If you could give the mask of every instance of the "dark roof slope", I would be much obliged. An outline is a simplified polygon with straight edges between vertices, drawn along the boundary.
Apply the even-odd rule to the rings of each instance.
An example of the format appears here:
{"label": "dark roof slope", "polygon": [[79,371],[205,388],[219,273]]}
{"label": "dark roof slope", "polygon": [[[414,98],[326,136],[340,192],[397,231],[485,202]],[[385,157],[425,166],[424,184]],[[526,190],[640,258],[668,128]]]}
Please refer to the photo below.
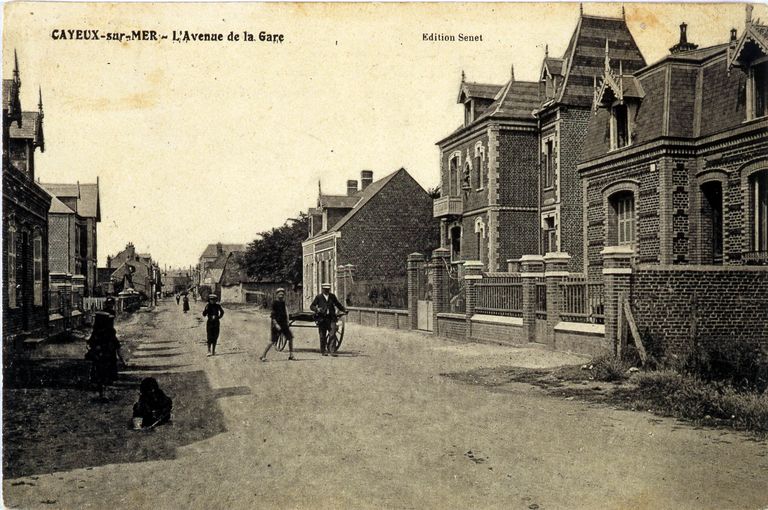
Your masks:
{"label": "dark roof slope", "polygon": [[244,252],[232,252],[227,259],[223,271],[220,282],[221,285],[226,286],[237,285],[241,283],[249,283],[259,281],[256,279],[248,276],[245,268],[239,263]]}
{"label": "dark roof slope", "polygon": [[532,82],[518,81],[510,80],[499,93],[493,104],[492,104],[485,113],[477,119],[480,120],[489,117],[522,119],[527,120],[534,120],[533,111],[537,108],[539,100],[539,88],[538,83]]}
{"label": "dark roof slope", "polygon": [[462,82],[459,97],[459,102],[463,102],[462,95],[467,98],[494,99],[503,87],[503,85],[466,82]]}
{"label": "dark roof slope", "polygon": [[563,59],[566,66],[564,83],[559,92],[559,103],[577,106],[591,106],[593,95],[594,78],[602,75],[604,67],[606,40],[608,44],[608,54],[614,69],[622,68],[623,73],[630,74],[644,67],[646,62],[635,42],[624,19],[581,15],[575,31],[564,54]]}
{"label": "dark roof slope", "polygon": [[10,129],[10,137],[13,139],[31,139],[36,143],[40,143],[40,137],[42,134],[40,127],[41,119],[39,112],[22,112],[22,122],[20,127],[16,124],[11,124]]}
{"label": "dark roof slope", "polygon": [[41,183],[41,186],[45,188],[51,195],[58,197],[77,197],[77,208],[76,212],[82,217],[87,218],[95,218],[100,221],[100,208],[99,187],[98,183],[94,184],[49,183]]}
{"label": "dark roof slope", "polygon": [[351,196],[343,195],[320,195],[318,200],[319,202],[319,207],[324,208],[352,208],[356,204],[360,197],[359,192]]}
{"label": "dark roof slope", "polygon": [[[226,254],[235,251],[245,251],[245,244],[221,243],[222,251]],[[212,258],[217,257],[217,249],[218,243],[214,243],[208,245],[205,249],[200,258]]]}

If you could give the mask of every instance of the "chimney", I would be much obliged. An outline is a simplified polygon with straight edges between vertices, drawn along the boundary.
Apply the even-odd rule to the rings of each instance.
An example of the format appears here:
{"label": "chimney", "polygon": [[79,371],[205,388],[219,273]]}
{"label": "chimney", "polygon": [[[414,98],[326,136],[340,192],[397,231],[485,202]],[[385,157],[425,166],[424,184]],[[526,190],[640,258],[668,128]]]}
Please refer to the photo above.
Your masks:
{"label": "chimney", "polygon": [[358,190],[358,182],[355,180],[347,180],[347,196],[351,196],[355,194]]}
{"label": "chimney", "polygon": [[735,42],[737,39],[737,30],[736,28],[732,28],[730,32],[730,42]]}
{"label": "chimney", "polygon": [[361,190],[365,190],[373,181],[373,171],[369,170],[362,170],[361,173],[361,177],[360,182],[361,186]]}
{"label": "chimney", "polygon": [[223,249],[222,244],[220,241],[216,246],[216,250],[218,255],[222,255],[223,253]]}
{"label": "chimney", "polygon": [[688,51],[698,48],[698,45],[687,42],[687,24],[684,22],[680,24],[680,40],[677,44],[670,48],[670,53],[674,54]]}

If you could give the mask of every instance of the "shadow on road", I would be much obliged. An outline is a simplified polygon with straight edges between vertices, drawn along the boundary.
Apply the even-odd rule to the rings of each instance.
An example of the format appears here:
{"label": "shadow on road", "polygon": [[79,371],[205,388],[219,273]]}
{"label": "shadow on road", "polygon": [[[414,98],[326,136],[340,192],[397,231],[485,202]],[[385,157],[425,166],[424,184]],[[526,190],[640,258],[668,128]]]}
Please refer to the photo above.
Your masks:
{"label": "shadow on road", "polygon": [[148,432],[128,430],[133,404],[138,397],[138,386],[143,374],[121,373],[118,383],[108,391],[109,402],[102,404],[91,401],[95,395],[88,382],[89,363],[84,360],[51,360],[35,360],[27,366],[17,365],[13,371],[5,374],[3,420],[3,477],[10,478],[118,463],[128,463],[175,458],[177,448],[210,438],[226,431],[224,417],[216,399],[251,394],[248,387],[212,389],[203,371],[168,373],[169,369],[182,367],[184,365],[128,366],[130,370],[145,369],[162,372],[153,374],[158,380],[162,389],[174,400],[173,423]]}

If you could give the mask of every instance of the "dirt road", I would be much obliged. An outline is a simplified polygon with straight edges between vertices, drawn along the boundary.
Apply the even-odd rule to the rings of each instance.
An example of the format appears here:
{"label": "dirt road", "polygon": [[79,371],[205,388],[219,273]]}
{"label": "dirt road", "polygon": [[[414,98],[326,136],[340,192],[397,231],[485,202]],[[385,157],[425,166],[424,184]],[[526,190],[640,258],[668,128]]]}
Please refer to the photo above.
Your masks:
{"label": "dirt road", "polygon": [[[349,325],[340,358],[320,357],[314,330],[296,329],[298,362],[287,362],[287,353],[270,353],[269,363],[257,362],[267,338],[267,318],[251,310],[226,310],[218,356],[206,358],[204,323],[198,320],[200,303],[186,316],[169,300],[141,331],[127,329],[123,334],[133,336],[128,367],[110,405],[89,404],[85,411],[72,412],[73,401],[87,402],[90,397],[81,387],[16,389],[6,393],[20,413],[32,413],[37,399],[48,399],[30,434],[17,430],[3,485],[5,504],[12,508],[228,509],[275,508],[475,508],[534,509],[581,508],[759,509],[768,507],[768,446],[739,433],[699,429],[645,413],[624,411],[544,396],[541,390],[523,383],[495,390],[439,375],[501,365],[542,367],[583,362],[583,358],[540,350],[454,342],[426,335]],[[152,373],[175,402],[174,424],[146,433],[125,430],[138,379]],[[32,446],[42,441],[52,445],[46,456]]]}

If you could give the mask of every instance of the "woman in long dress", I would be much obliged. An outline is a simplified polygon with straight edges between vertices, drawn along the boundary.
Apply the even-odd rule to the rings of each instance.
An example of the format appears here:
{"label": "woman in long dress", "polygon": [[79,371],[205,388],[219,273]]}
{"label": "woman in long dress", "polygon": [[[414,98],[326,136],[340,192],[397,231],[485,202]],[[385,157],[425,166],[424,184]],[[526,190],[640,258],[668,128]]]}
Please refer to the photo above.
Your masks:
{"label": "woman in long dress", "polygon": [[92,362],[90,373],[90,381],[96,386],[100,401],[105,401],[105,387],[116,382],[118,375],[118,361],[123,362],[120,350],[120,343],[117,338],[112,315],[107,312],[97,312],[92,333],[87,343],[89,349],[85,357]]}

